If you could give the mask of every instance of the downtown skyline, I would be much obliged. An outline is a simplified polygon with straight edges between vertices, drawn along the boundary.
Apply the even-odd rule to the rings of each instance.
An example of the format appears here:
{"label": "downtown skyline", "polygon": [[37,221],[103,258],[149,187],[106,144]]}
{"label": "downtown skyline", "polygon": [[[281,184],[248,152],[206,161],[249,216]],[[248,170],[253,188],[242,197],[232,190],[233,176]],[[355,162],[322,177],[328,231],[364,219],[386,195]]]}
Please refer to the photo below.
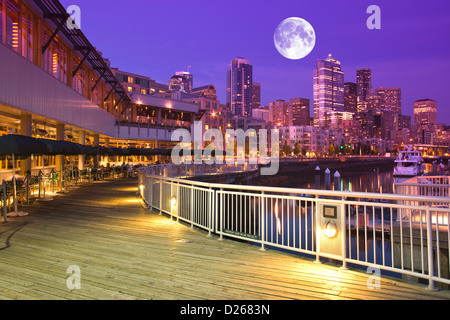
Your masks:
{"label": "downtown skyline", "polygon": [[[82,29],[114,67],[150,77],[160,83],[166,83],[175,72],[190,70],[194,77],[194,87],[212,84],[216,85],[218,98],[222,103],[226,103],[226,70],[231,60],[239,56],[249,60],[253,67],[253,81],[261,83],[261,106],[281,98],[288,101],[292,98],[313,98],[313,71],[319,59],[323,59],[330,54],[341,62],[345,82],[356,82],[356,69],[371,68],[373,89],[380,87],[400,87],[402,91],[402,113],[412,116],[414,100],[429,98],[437,101],[440,122],[450,123],[450,93],[447,89],[450,79],[449,44],[443,41],[450,35],[449,5],[444,1],[415,1],[413,6],[401,1],[394,3],[379,0],[376,4],[381,8],[381,30],[369,30],[366,26],[368,1],[351,1],[344,4],[320,0],[317,4],[289,1],[278,7],[271,1],[263,1],[256,7],[247,1],[240,2],[240,7],[248,10],[232,10],[238,3],[233,1],[212,4],[202,1],[187,3],[175,1],[164,5],[156,3],[148,4],[142,1],[126,6],[117,2],[96,1],[96,2],[81,1],[61,1],[65,7],[73,3],[81,8]],[[273,44],[273,33],[280,22],[291,15],[306,19],[313,25],[317,37],[316,46],[308,56],[299,60],[289,60],[280,55]]]}

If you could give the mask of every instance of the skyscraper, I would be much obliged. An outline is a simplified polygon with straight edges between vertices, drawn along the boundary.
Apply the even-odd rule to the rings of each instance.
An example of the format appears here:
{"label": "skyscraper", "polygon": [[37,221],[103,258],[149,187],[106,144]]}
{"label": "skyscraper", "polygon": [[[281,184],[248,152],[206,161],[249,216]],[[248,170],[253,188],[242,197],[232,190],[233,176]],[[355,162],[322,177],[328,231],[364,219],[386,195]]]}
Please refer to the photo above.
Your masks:
{"label": "skyscraper", "polygon": [[414,102],[414,124],[419,125],[424,125],[429,126],[437,124],[437,101],[430,99],[422,99]]}
{"label": "skyscraper", "polygon": [[253,82],[252,95],[252,109],[259,108],[261,105],[261,84],[257,82]]}
{"label": "skyscraper", "polygon": [[357,94],[358,112],[362,111],[366,109],[366,103],[368,96],[372,91],[371,76],[371,69],[367,68],[361,68],[356,71],[357,84]]}
{"label": "skyscraper", "polygon": [[226,81],[226,89],[227,103],[235,116],[251,116],[253,89],[252,66],[249,61],[238,56],[236,59],[232,60],[230,65],[228,67]]}
{"label": "skyscraper", "polygon": [[330,122],[332,114],[336,115],[336,112],[344,112],[344,74],[341,68],[340,62],[336,60],[330,54],[325,60],[318,60],[317,67],[314,71],[314,83],[313,87],[314,91],[313,103],[314,123],[315,126],[326,127]]}
{"label": "skyscraper", "polygon": [[386,109],[394,112],[398,114],[401,114],[401,89],[397,87],[393,88],[376,88],[375,91],[383,102],[381,107],[382,109]]}
{"label": "skyscraper", "polygon": [[356,113],[357,111],[357,83],[347,82],[345,83],[344,84],[344,110],[348,112],[351,112]]}

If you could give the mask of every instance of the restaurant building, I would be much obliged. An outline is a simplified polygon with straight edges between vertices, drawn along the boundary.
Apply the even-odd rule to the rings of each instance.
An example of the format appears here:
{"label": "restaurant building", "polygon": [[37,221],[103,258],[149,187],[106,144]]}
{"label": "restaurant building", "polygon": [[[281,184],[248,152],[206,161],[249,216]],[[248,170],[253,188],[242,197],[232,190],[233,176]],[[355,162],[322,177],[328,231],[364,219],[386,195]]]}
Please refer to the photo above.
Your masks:
{"label": "restaurant building", "polygon": [[[156,97],[152,97],[148,92],[129,92],[118,79],[110,66],[110,62],[89,41],[80,29],[76,25],[60,2],[55,0],[0,0],[0,135],[15,133],[29,136],[60,140],[67,140],[83,144],[111,146],[118,147],[159,148],[169,147],[174,144],[170,141],[172,131],[177,127],[189,127],[198,111],[196,104]],[[18,161],[17,165],[21,172],[38,170],[43,166],[42,157],[35,156]],[[0,163],[0,174],[7,174],[12,165],[11,159],[2,159]],[[69,163],[68,157],[59,156],[49,159],[47,165],[58,165],[59,162]],[[82,154],[76,161],[80,169],[89,164]]]}

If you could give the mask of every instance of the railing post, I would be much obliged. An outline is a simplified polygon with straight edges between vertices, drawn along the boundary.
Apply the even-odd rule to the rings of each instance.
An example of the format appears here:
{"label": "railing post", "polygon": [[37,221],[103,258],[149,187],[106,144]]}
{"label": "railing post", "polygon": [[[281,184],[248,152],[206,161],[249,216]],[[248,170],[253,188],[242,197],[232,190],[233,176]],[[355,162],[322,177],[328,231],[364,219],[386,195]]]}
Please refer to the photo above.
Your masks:
{"label": "railing post", "polygon": [[219,239],[221,242],[223,239],[223,192],[222,194],[223,188],[220,188],[220,194],[221,198],[220,202],[219,225],[218,231],[220,236]]}
{"label": "railing post", "polygon": [[438,290],[437,289],[434,284],[433,276],[434,274],[434,270],[433,249],[432,228],[432,222],[430,209],[429,204],[428,202],[426,206],[427,224],[427,240],[428,262],[429,284],[427,288],[428,289],[434,291]]}
{"label": "railing post", "polygon": [[172,197],[173,197],[172,193],[172,189],[173,183],[171,179],[170,181],[170,196],[169,200],[170,208],[170,219],[172,222],[173,218],[173,212]]}
{"label": "railing post", "polygon": [[264,195],[264,191],[261,191],[261,198],[260,196],[261,202],[261,231],[260,229],[261,235],[261,246],[260,250],[262,251],[266,251],[265,246],[265,205],[264,207],[265,202]]}
{"label": "railing post", "polygon": [[195,228],[194,227],[193,223],[194,211],[194,188],[191,184],[191,192],[190,213],[191,229]]}
{"label": "railing post", "polygon": [[[348,269],[346,259],[346,248],[347,250],[346,241],[346,218],[345,211],[346,213],[345,206],[344,197],[341,196],[341,223],[342,241],[342,248],[341,246],[342,253],[342,257],[343,259],[341,269],[347,270]],[[375,224],[374,227],[374,231],[372,232],[375,232]]]}
{"label": "railing post", "polygon": [[160,188],[159,203],[159,215],[162,215],[162,188],[163,190],[162,185],[162,181],[160,178],[159,182],[160,184]]}
{"label": "railing post", "polygon": [[213,198],[214,200],[213,194],[213,190],[210,186],[209,191],[209,198],[208,215],[208,233],[207,237],[212,237],[212,232],[211,234],[212,226],[212,218]]}
{"label": "railing post", "polygon": [[313,231],[315,235],[316,239],[316,260],[313,262],[318,263],[322,263],[320,260],[319,251],[320,253],[320,236],[317,231],[317,224],[319,221],[319,212],[318,208],[319,206],[318,199],[318,195],[316,195],[315,198],[315,206],[314,219],[312,214],[311,216],[313,220],[312,222],[313,227]]}

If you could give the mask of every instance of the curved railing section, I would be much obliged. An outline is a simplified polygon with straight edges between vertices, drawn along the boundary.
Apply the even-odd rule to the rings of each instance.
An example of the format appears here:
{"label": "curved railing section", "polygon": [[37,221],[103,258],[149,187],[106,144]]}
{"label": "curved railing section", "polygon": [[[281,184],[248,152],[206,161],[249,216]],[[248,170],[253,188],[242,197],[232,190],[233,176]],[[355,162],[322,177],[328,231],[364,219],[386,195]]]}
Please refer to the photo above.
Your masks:
{"label": "curved railing section", "polygon": [[164,165],[141,168],[138,173],[139,193],[148,208],[207,231],[209,236],[216,234],[221,239],[227,237],[258,243],[263,250],[268,247],[277,248],[311,256],[318,262],[324,259],[340,260],[344,268],[351,266],[363,267],[372,272],[381,270],[428,280],[430,290],[434,289],[437,281],[439,286],[450,285],[449,266],[449,232],[450,198],[420,195],[370,193],[270,187],[213,183],[195,181],[189,177],[206,174],[233,173],[255,170],[255,166],[227,167],[200,165]]}

